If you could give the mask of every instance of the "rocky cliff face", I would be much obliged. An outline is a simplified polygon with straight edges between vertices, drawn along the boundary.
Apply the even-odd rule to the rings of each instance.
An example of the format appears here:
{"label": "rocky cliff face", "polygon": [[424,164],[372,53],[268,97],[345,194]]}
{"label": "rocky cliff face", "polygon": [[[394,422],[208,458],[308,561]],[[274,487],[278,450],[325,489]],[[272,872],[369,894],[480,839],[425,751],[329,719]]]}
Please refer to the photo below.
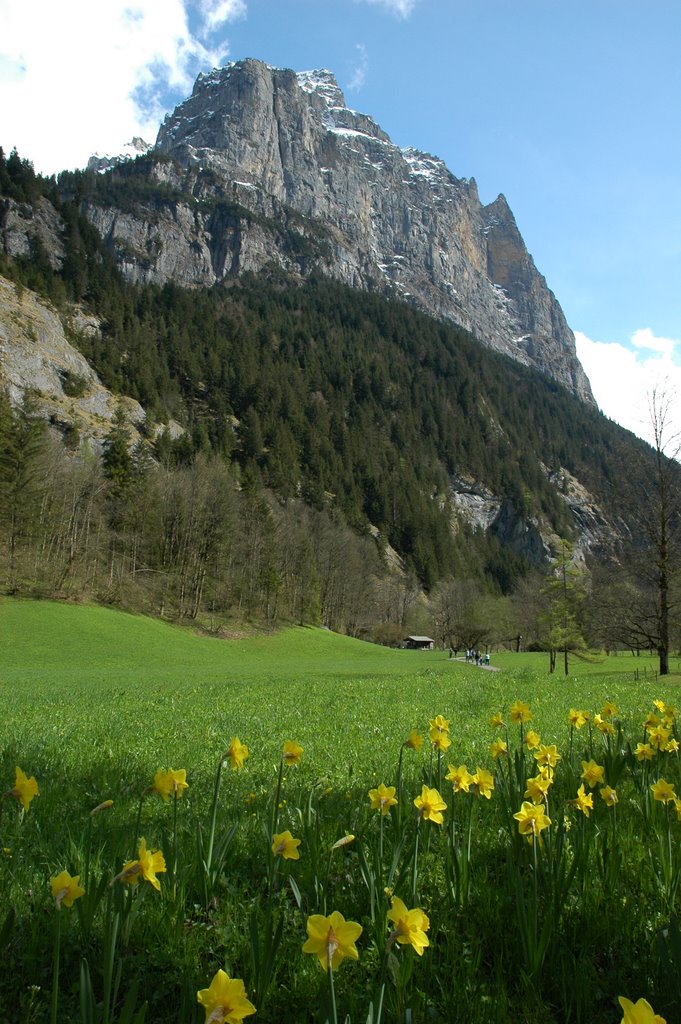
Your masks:
{"label": "rocky cliff face", "polygon": [[576,355],[574,339],[558,303],[534,265],[503,196],[485,208],[480,202],[474,180],[457,179],[438,158],[415,150],[398,148],[370,117],[349,109],[331,72],[294,73],[248,59],[198,78],[191,96],[167,117],[158,134],[154,159],[138,171],[159,187],[158,196],[125,210],[98,199],[88,201],[85,212],[116,252],[127,277],[142,282],[175,281],[188,286],[208,285],[273,264],[297,275],[320,271],[355,287],[376,289],[402,297],[435,316],[456,321],[484,343],[552,377],[587,401],[593,402],[589,384]]}
{"label": "rocky cliff face", "polygon": [[[78,436],[97,450],[110,429],[117,409],[122,409],[130,428],[131,443],[139,438],[137,428],[145,418],[144,410],[134,399],[114,395],[104,387],[86,360],[68,341],[60,315],[32,291],[16,287],[0,276],[0,388],[6,391],[11,402],[17,406],[27,397],[56,431],[69,437]],[[99,331],[99,324],[96,319],[73,309],[68,326],[73,330],[85,333]]]}

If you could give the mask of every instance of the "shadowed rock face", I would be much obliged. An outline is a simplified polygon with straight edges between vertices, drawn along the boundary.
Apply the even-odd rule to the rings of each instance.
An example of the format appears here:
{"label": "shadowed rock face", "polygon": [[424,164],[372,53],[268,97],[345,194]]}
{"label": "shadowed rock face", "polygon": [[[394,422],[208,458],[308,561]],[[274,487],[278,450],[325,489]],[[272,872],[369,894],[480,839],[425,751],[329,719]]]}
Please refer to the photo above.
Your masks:
{"label": "shadowed rock face", "polygon": [[[400,150],[370,117],[348,109],[333,75],[327,71],[296,73],[248,59],[198,78],[191,96],[167,117],[159,132],[156,149],[195,174],[193,195],[203,196],[216,189],[258,217],[249,224],[216,225],[201,221],[194,241],[206,250],[201,266],[169,272],[167,259],[147,267],[143,279],[163,280],[175,275],[203,284],[271,262],[304,273],[316,268],[355,287],[392,291],[438,317],[450,319],[471,331],[484,343],[552,377],[584,399],[593,402],[589,384],[576,356],[574,338],[560,307],[529,254],[503,195],[486,208],[480,203],[474,179],[457,179],[438,158],[412,149]],[[290,234],[275,239],[263,224],[274,219],[309,239],[315,224],[324,241],[301,262],[300,253],[290,252]],[[292,210],[309,223],[291,223]],[[205,171],[212,171],[212,186],[206,186]],[[215,260],[216,249],[228,257]]]}

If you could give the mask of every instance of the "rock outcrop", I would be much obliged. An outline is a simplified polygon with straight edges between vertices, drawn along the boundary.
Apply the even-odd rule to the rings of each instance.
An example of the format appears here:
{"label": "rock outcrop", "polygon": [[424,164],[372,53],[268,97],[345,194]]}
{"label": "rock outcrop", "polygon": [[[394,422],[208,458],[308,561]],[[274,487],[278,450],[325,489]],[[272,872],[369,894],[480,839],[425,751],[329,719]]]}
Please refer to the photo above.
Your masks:
{"label": "rock outcrop", "polygon": [[[17,405],[28,397],[35,407],[60,434],[87,440],[94,449],[100,449],[102,441],[110,429],[117,409],[121,408],[130,427],[131,443],[140,436],[136,428],[145,418],[144,410],[135,399],[114,395],[104,387],[87,361],[67,339],[62,321],[56,311],[32,292],[0,278],[0,388],[6,390],[11,402]],[[70,327],[83,333],[100,330],[95,319],[74,311]]]}
{"label": "rock outcrop", "polygon": [[124,146],[121,152],[113,155],[96,153],[89,158],[86,169],[101,172],[112,169],[120,164],[136,158],[149,152],[152,148],[151,144],[147,143],[139,136],[134,136],[131,141]]}
{"label": "rock outcrop", "polygon": [[398,148],[371,118],[348,108],[333,75],[327,71],[295,73],[248,59],[198,77],[191,96],[162,123],[151,161],[143,161],[138,173],[158,188],[157,196],[120,209],[95,195],[85,206],[88,217],[115,251],[126,275],[134,281],[205,286],[273,265],[298,275],[321,272],[352,286],[395,294],[437,317],[452,320],[474,334],[481,342],[549,375],[588,402],[593,402],[589,384],[576,355],[574,339],[559,305],[534,265],[503,195],[487,207],[481,204],[474,179],[457,179],[438,158],[416,150]]}

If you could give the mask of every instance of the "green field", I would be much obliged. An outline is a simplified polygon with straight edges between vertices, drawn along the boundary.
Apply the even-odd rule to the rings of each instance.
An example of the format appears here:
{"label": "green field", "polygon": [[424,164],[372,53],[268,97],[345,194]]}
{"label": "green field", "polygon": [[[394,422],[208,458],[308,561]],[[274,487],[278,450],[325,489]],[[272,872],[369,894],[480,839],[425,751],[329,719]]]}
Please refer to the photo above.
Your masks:
{"label": "green field", "polygon": [[[659,1012],[680,1011],[678,988],[657,939],[679,910],[680,832],[672,804],[655,805],[646,791],[661,770],[639,766],[632,754],[654,699],[678,705],[679,676],[656,680],[654,659],[625,655],[572,664],[569,677],[547,674],[547,655],[493,654],[494,673],[449,659],[444,652],[393,651],[312,628],[291,628],[278,633],[224,641],[106,608],[5,599],[0,605],[0,748],[3,791],[12,789],[15,765],[37,779],[41,793],[24,815],[12,799],[2,801],[0,882],[15,913],[0,933],[6,970],[0,978],[0,1022],[50,1020],[54,918],[63,915],[58,1021],[125,1021],[125,994],[148,1001],[147,1021],[202,1021],[195,995],[221,966],[262,994],[257,1021],[322,1020],[330,1013],[324,975],[302,951],[306,915],[335,908],[364,927],[359,963],[343,963],[335,977],[339,1019],[365,1022],[385,986],[382,1021],[427,1021],[620,1023],[617,995],[647,996]],[[470,863],[459,859],[464,804],[443,778],[449,764],[500,770],[490,753],[490,715],[507,711],[518,698],[532,706],[532,728],[564,754],[554,780],[563,810],[552,818],[557,837],[564,818],[572,822],[561,865],[577,865],[558,908],[556,879],[539,874],[540,890],[525,889],[536,871],[511,819],[520,806],[506,806],[503,765],[492,800],[466,804],[473,826]],[[420,957],[398,945],[383,965],[386,899],[382,891],[395,852],[395,881],[418,897],[431,920],[431,947]],[[217,765],[234,735],[250,747],[242,771],[224,770],[218,806],[218,836],[236,824],[233,843],[209,894],[197,883],[197,822],[207,832]],[[612,813],[597,799],[589,820],[566,807],[577,791],[580,758],[589,753],[622,779],[616,836],[610,832]],[[146,885],[126,887],[125,900],[108,882],[134,854],[140,833],[155,848],[177,852],[178,872],[168,871],[159,895]],[[273,881],[268,837],[282,743],[295,738],[305,749],[301,764],[284,772],[276,824],[303,838],[300,862],[285,862]],[[54,911],[48,880],[63,869],[82,874],[87,844],[92,850],[92,885],[103,884],[88,928],[82,911]],[[539,971],[520,952],[523,929],[514,884],[555,917]],[[366,794],[380,782],[394,785],[401,746],[412,728],[427,736],[422,750],[403,750],[402,800],[380,831]],[[590,727],[576,734],[568,767],[569,708],[599,712],[607,699],[617,704],[618,748]],[[413,801],[424,782],[439,788],[459,823],[440,828],[424,821],[417,849]],[[145,797],[137,830],[140,796],[159,768],[186,769],[189,788],[174,808],[156,796]],[[122,966],[119,989],[106,1007],[106,927],[117,913],[122,924],[113,959]],[[439,713],[451,722],[451,746],[440,758],[428,748],[428,726]],[[264,989],[262,951],[268,927],[281,918],[282,934],[275,965]],[[661,754],[657,763],[681,792],[678,755]],[[83,959],[91,972],[93,1004],[81,1005]],[[89,810],[107,798],[114,807],[90,820]],[[332,844],[348,832],[357,838],[331,855]],[[261,960],[253,955],[253,927],[260,936]],[[377,867],[377,845],[385,830],[384,856]],[[519,748],[517,729],[509,728],[509,747]],[[419,882],[409,880],[416,859]]]}

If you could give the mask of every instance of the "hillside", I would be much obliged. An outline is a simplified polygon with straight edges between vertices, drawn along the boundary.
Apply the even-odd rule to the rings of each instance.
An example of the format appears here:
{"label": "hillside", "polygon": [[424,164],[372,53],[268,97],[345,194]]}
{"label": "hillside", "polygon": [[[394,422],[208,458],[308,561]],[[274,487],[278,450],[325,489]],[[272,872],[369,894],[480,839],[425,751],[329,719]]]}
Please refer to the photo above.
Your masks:
{"label": "hillside", "polygon": [[[0,269],[10,284],[4,287],[5,332],[0,364],[15,409],[3,415],[16,459],[4,462],[4,522],[10,525],[6,586],[50,593],[69,589],[179,617],[232,613],[321,622],[356,633],[379,620],[402,630],[415,592],[451,578],[472,579],[494,594],[511,594],[532,569],[544,569],[562,537],[575,543],[579,560],[611,561],[638,533],[634,508],[654,466],[650,449],[547,375],[482,345],[462,327],[433,318],[397,298],[355,289],[319,274],[297,277],[272,266],[211,288],[131,283],[122,272],[117,255],[89,222],[92,197],[114,195],[119,210],[169,198],[148,179],[149,156],[110,174],[63,175],[58,182],[39,178],[15,153],[0,166],[5,212],[20,209],[32,230],[22,251],[14,231],[6,234]],[[25,398],[52,420],[70,445],[70,462],[47,473]],[[29,359],[17,378],[15,350],[32,342],[63,383],[82,392],[50,413],[47,373],[38,382]],[[74,410],[90,403],[100,387],[119,398],[119,408],[94,425]],[[59,335],[59,366],[25,319],[28,307]],[[86,461],[93,443],[105,453],[102,465]],[[391,575],[398,571],[400,598],[394,597]],[[59,224],[59,248],[49,242]],[[43,516],[54,501],[51,523]],[[77,470],[88,482],[70,480]]]}

